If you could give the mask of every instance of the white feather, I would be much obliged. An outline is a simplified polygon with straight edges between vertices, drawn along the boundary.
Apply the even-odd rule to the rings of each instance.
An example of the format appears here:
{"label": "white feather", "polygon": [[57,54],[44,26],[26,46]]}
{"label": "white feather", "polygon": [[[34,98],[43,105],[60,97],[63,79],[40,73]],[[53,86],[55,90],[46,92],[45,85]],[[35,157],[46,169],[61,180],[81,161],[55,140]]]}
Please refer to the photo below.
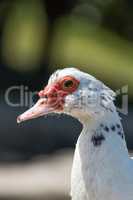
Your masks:
{"label": "white feather", "polygon": [[[122,139],[118,132],[117,123],[121,126],[121,122],[119,116],[113,103],[115,93],[101,82],[92,76],[80,71],[73,68],[68,68],[58,71],[58,77],[56,73],[56,78],[52,77],[50,81],[55,81],[60,78],[64,76],[70,75],[75,77],[80,81],[80,85],[77,91],[73,94],[67,96],[65,102],[65,112],[79,119],[83,124],[83,128],[82,132],[79,137],[76,146],[75,154],[73,164],[71,179],[71,192],[72,200],[133,200],[133,161],[129,157],[127,148],[126,143],[124,138]],[[93,144],[92,139],[95,131],[97,135],[102,133],[105,139],[103,140],[101,145],[97,146]],[[96,104],[92,106],[93,101],[89,98],[89,103],[85,103],[82,101],[81,105],[78,104],[84,96],[88,98],[87,94],[88,96],[93,97],[97,96],[101,100],[96,102]],[[102,127],[101,129],[101,124],[109,129],[108,131]],[[110,129],[113,124],[115,126],[115,130]]]}

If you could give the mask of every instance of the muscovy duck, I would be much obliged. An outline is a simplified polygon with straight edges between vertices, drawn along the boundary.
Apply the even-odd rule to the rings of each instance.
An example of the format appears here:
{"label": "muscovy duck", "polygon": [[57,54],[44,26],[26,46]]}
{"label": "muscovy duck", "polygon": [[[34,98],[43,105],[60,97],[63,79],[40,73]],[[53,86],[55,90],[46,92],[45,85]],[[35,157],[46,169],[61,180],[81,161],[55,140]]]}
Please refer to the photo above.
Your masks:
{"label": "muscovy duck", "polygon": [[65,113],[78,119],[83,125],[83,129],[77,141],[73,164],[71,178],[71,192],[72,200],[133,200],[133,161],[129,157],[122,126],[120,119],[113,101],[115,97],[115,93],[101,82],[94,77],[75,68],[66,68],[61,70],[57,70],[50,78],[46,87],[42,90],[39,93],[40,98],[34,106],[17,118],[17,122],[19,123],[23,121],[45,115],[52,112],[59,113]]}

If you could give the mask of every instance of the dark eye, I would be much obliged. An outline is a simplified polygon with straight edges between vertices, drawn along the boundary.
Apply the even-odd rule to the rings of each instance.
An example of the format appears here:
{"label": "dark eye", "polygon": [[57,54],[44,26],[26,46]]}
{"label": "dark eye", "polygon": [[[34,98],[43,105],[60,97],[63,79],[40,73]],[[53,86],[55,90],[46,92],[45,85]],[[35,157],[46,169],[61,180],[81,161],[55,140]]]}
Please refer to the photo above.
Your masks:
{"label": "dark eye", "polygon": [[79,81],[73,77],[69,76],[65,76],[60,82],[60,85],[62,89],[63,90],[70,93],[74,92],[78,87],[79,83]]}
{"label": "dark eye", "polygon": [[64,82],[64,88],[68,88],[73,87],[74,84],[72,80],[68,80]]}

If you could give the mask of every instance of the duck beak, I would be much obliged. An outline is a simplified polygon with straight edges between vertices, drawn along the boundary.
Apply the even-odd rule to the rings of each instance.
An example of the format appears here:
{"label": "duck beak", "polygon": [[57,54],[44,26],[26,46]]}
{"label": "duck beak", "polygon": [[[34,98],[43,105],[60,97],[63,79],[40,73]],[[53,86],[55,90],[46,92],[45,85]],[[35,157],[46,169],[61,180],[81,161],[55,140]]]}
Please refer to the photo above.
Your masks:
{"label": "duck beak", "polygon": [[52,112],[54,112],[54,108],[50,107],[46,102],[48,101],[44,98],[40,98],[34,106],[22,114],[17,117],[17,123],[21,123],[21,122],[35,118],[48,114]]}

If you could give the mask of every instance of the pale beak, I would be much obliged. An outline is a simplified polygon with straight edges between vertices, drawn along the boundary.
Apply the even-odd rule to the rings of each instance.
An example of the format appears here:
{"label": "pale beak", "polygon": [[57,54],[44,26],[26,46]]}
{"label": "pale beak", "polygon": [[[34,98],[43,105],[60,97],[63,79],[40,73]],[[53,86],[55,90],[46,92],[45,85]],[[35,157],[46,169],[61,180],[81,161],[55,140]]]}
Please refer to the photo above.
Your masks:
{"label": "pale beak", "polygon": [[19,116],[17,118],[17,123],[21,123],[23,121],[29,120],[35,118],[48,114],[52,112],[54,112],[54,108],[51,107],[47,105],[46,101],[48,100],[44,98],[40,98],[34,106]]}

